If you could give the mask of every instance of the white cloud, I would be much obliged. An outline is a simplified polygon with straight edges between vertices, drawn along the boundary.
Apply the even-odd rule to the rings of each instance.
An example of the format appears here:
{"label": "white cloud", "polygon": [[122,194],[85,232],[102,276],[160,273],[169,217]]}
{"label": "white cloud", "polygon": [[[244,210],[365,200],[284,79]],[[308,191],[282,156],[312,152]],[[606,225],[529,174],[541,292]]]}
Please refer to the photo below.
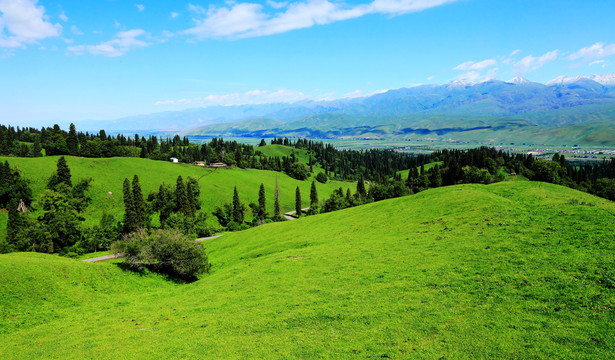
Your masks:
{"label": "white cloud", "polygon": [[116,28],[120,28],[121,26],[121,24],[116,20],[114,20],[114,25],[112,25]]}
{"label": "white cloud", "polygon": [[283,1],[278,2],[270,0],[267,0],[267,5],[275,9],[280,9],[286,7],[288,4],[288,2],[281,2]]}
{"label": "white cloud", "polygon": [[170,14],[170,18],[173,19],[177,18],[179,15],[179,13],[177,12],[173,12]]}
{"label": "white cloud", "polygon": [[83,33],[77,26],[73,25],[70,29],[71,33],[75,34],[76,35],[82,35]]}
{"label": "white cloud", "polygon": [[477,71],[470,71],[459,75],[452,80],[458,81],[467,82],[474,82],[484,77]]}
{"label": "white cloud", "polygon": [[139,12],[143,12],[145,10],[145,6],[141,4],[136,4],[134,5],[138,10]]}
{"label": "white cloud", "polygon": [[606,63],[605,62],[605,60],[597,60],[590,62],[589,65],[590,66],[598,65]]}
{"label": "white cloud", "polygon": [[226,106],[252,104],[281,103],[291,103],[310,99],[304,93],[294,90],[282,89],[274,91],[256,89],[241,93],[219,94],[214,94],[203,97],[190,99],[185,98],[177,100],[168,100],[158,101],[153,105],[162,106],[181,106],[185,105],[196,106]]}
{"label": "white cloud", "polygon": [[240,38],[262,36],[282,33],[293,30],[311,27],[359,17],[370,14],[377,14],[398,15],[411,12],[416,12],[459,0],[375,0],[368,4],[350,5],[340,1],[318,0],[304,0],[290,3],[267,1],[268,8],[260,4],[228,2],[226,6],[218,7],[213,5],[206,9],[197,5],[189,4],[188,9],[195,14],[195,26],[185,31],[186,34],[193,35],[198,39],[211,38]]}
{"label": "white cloud", "polygon": [[521,75],[531,71],[534,71],[542,67],[548,63],[553,61],[557,59],[558,54],[559,50],[555,50],[548,52],[539,57],[535,57],[531,55],[526,56],[516,63],[514,65],[514,72]]}
{"label": "white cloud", "polygon": [[62,11],[62,13],[58,16],[61,20],[65,22],[69,20],[69,19],[66,15],[64,11]]}
{"label": "white cloud", "polygon": [[59,24],[53,24],[47,21],[47,17],[43,6],[37,6],[37,0],[0,0],[0,31],[0,47],[4,47],[15,48],[22,47],[26,44],[30,44],[46,38],[59,36],[63,27]]}
{"label": "white cloud", "polygon": [[590,46],[583,48],[569,56],[569,60],[576,60],[580,59],[584,61],[590,61],[610,56],[615,54],[615,44],[610,44],[606,45],[602,42],[598,42]]}
{"label": "white cloud", "polygon": [[89,53],[93,55],[100,55],[108,57],[116,57],[124,55],[127,51],[138,48],[144,47],[150,44],[137,38],[148,35],[143,29],[135,29],[117,33],[114,39],[102,43],[97,45],[81,45],[68,47],[68,50],[78,55],[82,55],[85,53]]}
{"label": "white cloud", "polygon": [[517,50],[512,51],[509,56],[509,57],[513,57],[521,52],[521,50],[519,49],[515,49]]}
{"label": "white cloud", "polygon": [[461,71],[482,70],[491,67],[495,66],[497,63],[497,61],[493,59],[489,59],[478,62],[469,61],[458,65],[453,69],[456,70]]}

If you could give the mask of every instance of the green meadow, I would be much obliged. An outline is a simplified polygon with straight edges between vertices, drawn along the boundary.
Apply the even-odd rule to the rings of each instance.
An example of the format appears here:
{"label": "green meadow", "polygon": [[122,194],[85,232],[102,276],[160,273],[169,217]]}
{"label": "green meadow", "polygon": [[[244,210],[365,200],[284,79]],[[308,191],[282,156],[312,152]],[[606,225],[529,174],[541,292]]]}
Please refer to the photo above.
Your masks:
{"label": "green meadow", "polygon": [[[278,182],[280,197],[280,205],[282,212],[294,210],[296,186],[300,187],[303,204],[309,204],[310,187],[314,176],[304,181],[299,181],[279,172],[251,169],[229,168],[210,169],[186,164],[175,164],[168,162],[136,158],[86,158],[65,156],[74,181],[88,177],[93,179],[88,192],[92,199],[90,206],[85,210],[86,226],[98,223],[104,210],[115,215],[116,220],[120,220],[124,210],[123,203],[122,185],[125,178],[132,179],[135,174],[139,176],[140,183],[145,197],[152,191],[157,191],[161,183],[166,183],[175,186],[176,180],[180,174],[185,180],[188,176],[196,177],[200,185],[203,210],[210,213],[217,207],[232,200],[233,188],[237,187],[240,198],[246,205],[258,201],[258,191],[261,183],[265,184],[268,211],[272,214],[274,207],[274,197],[276,178]],[[31,181],[31,186],[35,195],[42,193],[50,176],[56,171],[57,156],[34,158],[0,157],[0,161],[8,161],[10,165],[18,167],[24,176]],[[354,192],[355,183],[330,181],[325,184],[316,182],[319,198],[329,197],[334,190],[340,187],[347,188],[351,186]],[[5,233],[6,212],[0,215],[0,233]],[[307,160],[306,152],[297,152],[299,158]],[[285,147],[286,156],[290,154],[291,148]],[[279,153],[284,151],[273,147],[272,151]],[[208,217],[212,223],[216,221],[212,215]]]}
{"label": "green meadow", "polygon": [[[488,185],[460,185],[429,190],[418,194],[282,223],[272,223],[203,242],[213,266],[211,273],[190,284],[178,284],[151,273],[122,272],[115,261],[93,264],[46,254],[18,253],[0,255],[0,353],[4,359],[163,358],[250,358],[413,359],[609,359],[615,357],[615,243],[615,203],[557,185],[524,181],[512,181]],[[77,163],[86,159],[70,159],[69,166]]]}

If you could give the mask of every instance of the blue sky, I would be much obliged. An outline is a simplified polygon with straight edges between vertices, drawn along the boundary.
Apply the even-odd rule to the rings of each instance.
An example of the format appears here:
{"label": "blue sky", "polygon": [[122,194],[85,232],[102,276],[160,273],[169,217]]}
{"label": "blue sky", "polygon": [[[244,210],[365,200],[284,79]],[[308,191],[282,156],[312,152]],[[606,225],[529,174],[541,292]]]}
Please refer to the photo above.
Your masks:
{"label": "blue sky", "polygon": [[374,0],[204,1],[90,0],[84,1],[0,0],[0,122],[24,125],[93,119],[112,119],[124,116],[207,106],[363,96],[384,90],[429,83],[444,83],[458,79],[477,81],[493,76],[505,81],[518,75],[541,83],[562,75],[570,76],[615,73],[615,0]]}

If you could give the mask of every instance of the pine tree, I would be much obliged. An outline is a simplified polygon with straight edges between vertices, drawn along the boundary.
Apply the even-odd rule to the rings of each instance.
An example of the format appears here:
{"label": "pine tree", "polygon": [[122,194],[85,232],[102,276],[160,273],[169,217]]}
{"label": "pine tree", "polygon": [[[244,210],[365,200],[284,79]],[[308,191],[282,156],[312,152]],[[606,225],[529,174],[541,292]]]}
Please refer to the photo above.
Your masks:
{"label": "pine tree", "polygon": [[362,197],[364,197],[367,193],[365,187],[363,175],[361,175],[357,183],[357,193]]}
{"label": "pine tree", "polygon": [[234,190],[232,206],[233,212],[233,221],[237,223],[237,224],[241,224],[243,223],[244,215],[244,208],[239,199],[237,189],[235,186]]}
{"label": "pine tree", "polygon": [[302,207],[301,200],[301,196],[299,187],[297,185],[296,190],[295,211],[297,216],[301,216],[301,211]]}
{"label": "pine tree", "polygon": [[126,177],[123,183],[124,206],[125,208],[124,221],[124,233],[128,233],[133,232],[136,228],[134,206],[133,195],[129,181]]}
{"label": "pine tree", "polygon": [[134,214],[135,228],[143,228],[147,226],[146,217],[146,208],[141,188],[139,183],[139,179],[137,175],[134,175],[132,183],[133,203]]}
{"label": "pine tree", "polygon": [[276,181],[274,199],[274,217],[279,218],[280,216],[279,194],[279,191],[277,178],[276,176]]}
{"label": "pine tree", "polygon": [[311,186],[310,197],[310,206],[311,210],[315,210],[318,204],[318,197],[315,181],[313,181]]}
{"label": "pine tree", "polygon": [[265,219],[267,214],[266,207],[266,203],[265,188],[263,183],[261,183],[259,191],[259,198],[258,202],[259,208],[258,212],[259,220]]}
{"label": "pine tree", "polygon": [[79,151],[79,142],[76,131],[75,125],[71,122],[69,129],[68,137],[67,138],[66,142],[68,149],[70,155],[78,155]]}
{"label": "pine tree", "polygon": [[176,202],[176,211],[180,212],[186,216],[190,216],[191,211],[190,210],[190,205],[189,205],[184,184],[183,183],[183,178],[180,176],[178,176],[176,184],[175,194]]}
{"label": "pine tree", "polygon": [[49,180],[47,186],[48,189],[56,190],[57,186],[61,184],[65,184],[67,188],[71,188],[72,186],[70,170],[68,166],[64,157],[63,156],[58,159],[56,172],[52,176]]}
{"label": "pine tree", "polygon": [[200,187],[197,180],[193,177],[189,177],[186,186],[187,196],[194,214],[195,211],[201,209],[200,192]]}

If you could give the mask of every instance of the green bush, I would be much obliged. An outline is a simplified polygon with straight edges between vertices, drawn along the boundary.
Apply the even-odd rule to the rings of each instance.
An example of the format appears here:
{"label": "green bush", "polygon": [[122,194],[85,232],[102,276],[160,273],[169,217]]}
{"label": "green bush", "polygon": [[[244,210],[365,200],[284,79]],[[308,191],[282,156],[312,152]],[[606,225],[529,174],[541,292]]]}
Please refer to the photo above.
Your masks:
{"label": "green bush", "polygon": [[324,184],[325,183],[328,181],[328,177],[327,176],[324,172],[321,172],[317,174],[316,179],[319,182]]}
{"label": "green bush", "polygon": [[153,271],[163,273],[175,278],[185,280],[195,280],[199,274],[208,272],[210,268],[207,256],[202,246],[175,228],[170,230],[158,230],[150,234],[143,230],[137,231],[126,236],[112,245],[112,250],[121,254],[130,268],[139,269],[146,267]]}

